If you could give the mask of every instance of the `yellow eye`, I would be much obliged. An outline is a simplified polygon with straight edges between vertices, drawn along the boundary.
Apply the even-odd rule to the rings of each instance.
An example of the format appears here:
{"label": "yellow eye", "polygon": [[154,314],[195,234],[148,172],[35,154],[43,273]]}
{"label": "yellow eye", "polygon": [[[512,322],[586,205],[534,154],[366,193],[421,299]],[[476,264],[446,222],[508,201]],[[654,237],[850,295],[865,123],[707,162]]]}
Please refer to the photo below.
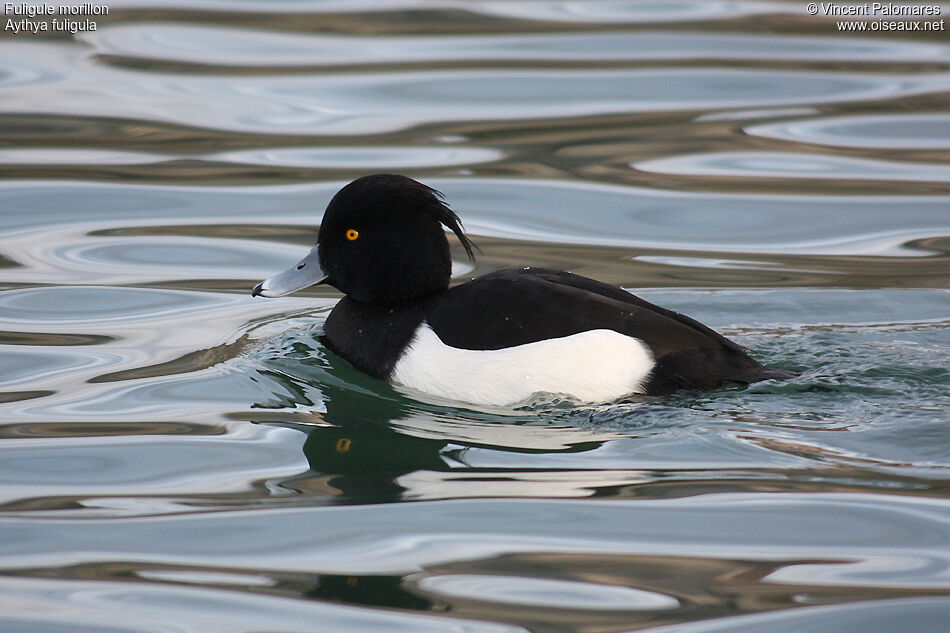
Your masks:
{"label": "yellow eye", "polygon": [[356,240],[359,236],[359,232],[354,229],[348,229],[345,234],[347,240],[352,241]]}

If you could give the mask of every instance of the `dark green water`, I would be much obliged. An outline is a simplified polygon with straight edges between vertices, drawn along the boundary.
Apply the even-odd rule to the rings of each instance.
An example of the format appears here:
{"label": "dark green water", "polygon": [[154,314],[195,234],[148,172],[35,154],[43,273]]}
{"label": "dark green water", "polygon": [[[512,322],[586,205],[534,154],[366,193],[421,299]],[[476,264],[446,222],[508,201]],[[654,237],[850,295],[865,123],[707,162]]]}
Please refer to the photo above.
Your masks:
{"label": "dark green water", "polygon": [[[950,613],[950,50],[945,33],[847,35],[795,3],[617,2],[174,2],[118,0],[90,34],[0,35],[0,630],[14,632],[577,632],[748,633],[945,631]],[[474,267],[456,252],[458,280],[509,266],[555,266],[615,284],[716,327],[769,364],[802,372],[796,380],[588,407],[544,395],[513,409],[477,410],[403,391],[360,375],[315,340],[337,295],[327,287],[267,302],[248,295],[254,283],[296,261],[312,244],[323,208],[343,182],[377,170],[405,173],[443,190],[483,250]]]}

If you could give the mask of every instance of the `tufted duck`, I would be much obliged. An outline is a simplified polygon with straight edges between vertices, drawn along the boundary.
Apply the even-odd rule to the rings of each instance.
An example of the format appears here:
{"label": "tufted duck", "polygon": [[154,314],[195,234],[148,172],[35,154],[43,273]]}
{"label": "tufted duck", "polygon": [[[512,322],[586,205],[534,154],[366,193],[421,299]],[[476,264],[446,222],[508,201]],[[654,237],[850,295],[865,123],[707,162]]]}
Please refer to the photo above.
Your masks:
{"label": "tufted duck", "polygon": [[255,286],[252,296],[277,297],[320,283],[330,284],[344,294],[325,322],[323,343],[363,372],[431,394],[477,404],[504,405],[518,403],[539,392],[566,394],[582,402],[608,402],[630,394],[664,394],[679,389],[704,389],[726,384],[793,377],[794,373],[765,367],[746,354],[743,348],[691,318],[647,302],[619,288],[566,272],[536,268],[500,270],[450,288],[451,258],[444,227],[452,230],[471,260],[475,246],[463,232],[458,216],[443,202],[440,192],[405,176],[380,174],[361,177],[342,188],[331,200],[320,227],[317,245],[294,267]]}

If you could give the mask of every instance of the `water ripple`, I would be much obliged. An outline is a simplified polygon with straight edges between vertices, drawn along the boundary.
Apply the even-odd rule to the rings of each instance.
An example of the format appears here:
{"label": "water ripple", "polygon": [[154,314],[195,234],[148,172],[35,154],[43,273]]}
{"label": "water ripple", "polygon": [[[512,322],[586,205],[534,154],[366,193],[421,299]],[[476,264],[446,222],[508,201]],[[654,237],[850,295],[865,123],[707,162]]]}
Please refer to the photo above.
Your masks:
{"label": "water ripple", "polygon": [[205,160],[245,164],[324,168],[331,169],[410,169],[424,167],[441,167],[457,165],[470,165],[495,161],[505,157],[502,151],[486,148],[462,147],[391,147],[330,147],[308,148],[280,148],[260,150],[248,150],[218,153],[205,156]]}
{"label": "water ripple", "polygon": [[[433,178],[426,181],[444,192],[454,208],[459,209],[468,230],[478,235],[547,242],[725,252],[812,253],[859,255],[924,256],[933,254],[912,241],[950,235],[946,195],[914,196],[912,214],[893,214],[894,204],[907,204],[905,196],[708,193],[657,190],[653,188],[511,178]],[[30,183],[17,183],[0,188],[0,198],[11,212],[25,211],[9,218],[10,227],[22,226],[22,238],[10,243],[10,258],[56,261],[57,231],[72,243],[84,232],[92,232],[119,219],[127,226],[155,226],[132,220],[161,214],[166,223],[215,224],[237,205],[245,222],[256,224],[266,222],[312,227],[319,222],[322,211],[342,182],[334,181],[300,185],[244,187],[199,187],[48,182],[41,187]],[[198,271],[207,257],[219,258],[222,266],[246,275],[243,269],[227,264],[235,258],[252,257],[286,264],[313,239],[312,233],[291,250],[284,246],[243,241],[209,246],[205,254],[200,241],[178,239],[189,251]],[[77,225],[52,231],[46,226],[69,216],[60,202],[87,198],[94,193],[97,205],[69,204],[80,208],[88,222],[103,223],[99,226]],[[119,241],[105,252],[123,262],[134,255],[119,253]],[[80,255],[63,255],[81,259],[68,265],[102,268]],[[261,265],[253,276],[265,276],[269,266]],[[160,239],[146,250],[161,253]],[[177,262],[153,262],[173,270]],[[28,277],[34,273],[26,270],[12,274]],[[65,246],[67,253],[76,251],[76,244]]]}
{"label": "water ripple", "polygon": [[718,153],[687,155],[639,162],[632,165],[636,169],[649,172],[741,178],[751,177],[764,178],[798,178],[917,181],[950,182],[950,165],[891,161],[789,152],[722,152]]}
{"label": "water ripple", "polygon": [[[209,297],[201,297],[192,293],[138,289],[98,287],[72,287],[68,288],[36,288],[0,293],[0,306],[4,312],[0,322],[7,326],[15,324],[34,325],[41,323],[53,323],[59,325],[76,325],[91,323],[102,325],[104,319],[100,306],[104,301],[110,305],[108,321],[115,323],[130,321],[138,323],[146,316],[151,319],[171,317],[189,312],[209,301]],[[221,305],[234,301],[224,296],[212,298],[213,302]]]}
{"label": "water ripple", "polygon": [[453,574],[426,577],[419,580],[417,586],[423,591],[436,594],[475,600],[522,605],[531,605],[559,609],[608,610],[657,610],[674,609],[680,606],[679,601],[669,596],[626,587],[558,580],[539,579],[493,575],[469,575]]}
{"label": "water ripple", "polygon": [[[63,504],[63,500],[77,499],[85,508],[110,507],[110,497],[171,495],[180,497],[212,492],[219,495],[250,490],[258,480],[288,476],[307,467],[300,450],[300,433],[277,427],[265,427],[245,424],[233,426],[226,435],[196,436],[190,439],[162,436],[143,437],[24,439],[5,442],[0,468],[0,475],[5,483],[0,502],[6,512],[16,512],[20,507],[35,509],[44,497],[47,505]],[[176,459],[168,460],[169,453],[174,453]],[[145,503],[139,504],[138,513],[144,509]]]}
{"label": "water ripple", "polygon": [[[0,545],[0,566],[58,566],[71,561],[120,561],[134,555],[137,560],[209,567],[228,565],[235,569],[276,568],[292,571],[349,574],[402,574],[453,561],[495,557],[514,552],[568,552],[684,555],[734,557],[741,559],[823,557],[843,561],[901,558],[906,564],[879,570],[876,582],[889,575],[895,582],[947,587],[950,562],[946,553],[950,512],[945,501],[871,495],[747,493],[629,503],[577,500],[464,500],[389,505],[384,534],[374,519],[374,506],[252,510],[154,518],[131,518],[121,521],[85,519],[0,518],[9,540]],[[232,539],[221,539],[221,533],[260,535],[235,552]],[[120,536],[134,526],[140,538],[133,544]],[[701,537],[690,527],[698,520],[706,527]],[[759,528],[755,535],[742,528],[753,520]],[[490,526],[480,520],[487,511],[494,517]]]}
{"label": "water ripple", "polygon": [[651,629],[652,633],[794,633],[805,631],[841,630],[866,631],[872,630],[876,633],[905,633],[909,622],[913,622],[915,631],[923,633],[938,633],[943,631],[950,612],[946,598],[885,600],[876,602],[856,602],[848,605],[816,606],[801,610],[723,618],[719,620],[680,624],[673,627],[662,627]]}
{"label": "water ripple", "polygon": [[748,126],[745,131],[752,135],[810,144],[857,148],[902,149],[950,149],[950,115],[942,113],[890,113],[881,114],[829,117]]}
{"label": "water ripple", "polygon": [[137,23],[112,26],[83,35],[82,40],[94,46],[99,56],[134,59],[208,65],[217,68],[233,66],[262,67],[314,67],[344,65],[380,65],[490,61],[609,62],[647,60],[741,60],[756,61],[794,60],[879,62],[927,62],[950,59],[950,47],[938,44],[831,37],[822,37],[670,32],[605,32],[499,35],[406,37],[335,35],[309,35],[174,24]]}
{"label": "water ripple", "polygon": [[[453,0],[322,0],[316,7],[312,3],[296,0],[276,0],[267,4],[268,12],[299,14],[305,9],[317,15],[341,12],[366,17],[379,13],[419,10],[438,11],[461,11],[468,14],[541,22],[554,21],[576,23],[642,23],[711,20],[785,12],[801,15],[801,7],[793,3],[749,0],[728,0],[713,2],[702,0],[685,0],[653,6],[630,0],[585,0],[584,4],[569,0],[548,0],[536,2],[488,0],[475,4]],[[252,3],[227,0],[117,0],[110,6],[132,9],[142,7],[172,9],[203,9],[208,11],[259,12],[260,7]]]}
{"label": "water ripple", "polygon": [[[395,633],[526,633],[526,629],[517,626],[455,619],[432,615],[419,615],[355,607],[327,602],[307,601],[279,596],[256,595],[225,590],[123,581],[33,579],[19,577],[0,580],[4,595],[8,596],[9,606],[0,617],[0,624],[19,631],[30,630],[48,633],[136,633],[144,631],[180,629],[182,622],[187,622],[187,630],[199,633],[215,633],[226,627],[232,630],[278,630],[284,633],[312,633],[315,621],[330,630],[346,633],[386,630]],[[61,613],[68,608],[68,616]]]}
{"label": "water ripple", "polygon": [[469,165],[496,161],[504,157],[504,152],[487,148],[457,147],[321,147],[272,148],[234,151],[205,154],[162,154],[111,150],[42,148],[0,149],[0,166],[74,165],[79,166],[145,165],[173,161],[202,161],[278,167],[306,167],[330,169],[381,169],[408,169],[454,165]]}
{"label": "water ripple", "polygon": [[[62,116],[106,117],[156,121],[220,130],[274,134],[319,134],[331,136],[393,132],[420,125],[464,121],[532,120],[623,113],[660,112],[802,104],[854,102],[901,98],[944,91],[950,83],[946,74],[898,75],[714,68],[678,68],[619,70],[471,70],[375,73],[357,75],[232,77],[153,73],[143,82],[135,73],[81,67],[64,79],[8,88],[0,113],[30,112]],[[121,100],[106,92],[88,89],[89,84],[114,86],[125,95]]]}
{"label": "water ripple", "polygon": [[147,164],[164,160],[162,156],[150,153],[125,151],[69,148],[2,148],[0,152],[0,164],[13,165],[116,165]]}

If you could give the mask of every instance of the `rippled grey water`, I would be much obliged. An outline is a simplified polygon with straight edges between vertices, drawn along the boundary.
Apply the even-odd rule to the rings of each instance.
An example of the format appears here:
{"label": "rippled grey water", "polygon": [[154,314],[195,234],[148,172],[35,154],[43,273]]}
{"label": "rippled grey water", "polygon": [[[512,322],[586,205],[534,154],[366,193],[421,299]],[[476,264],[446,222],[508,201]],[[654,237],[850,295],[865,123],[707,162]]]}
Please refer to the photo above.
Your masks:
{"label": "rippled grey water", "polygon": [[[0,36],[0,631],[30,632],[405,631],[659,632],[944,631],[950,615],[950,96],[950,47],[945,32],[838,34],[832,19],[808,16],[803,2],[474,2],[406,0],[282,2],[114,0],[94,33]],[[315,339],[338,294],[325,287],[280,300],[253,300],[249,287],[306,253],[329,197],[347,180],[376,170],[407,173],[443,190],[484,251],[474,267],[458,256],[458,280],[506,266],[545,265],[596,277],[698,318],[753,349],[766,363],[802,372],[797,380],[591,406],[545,397],[512,409],[478,410],[400,390],[356,373]]]}

